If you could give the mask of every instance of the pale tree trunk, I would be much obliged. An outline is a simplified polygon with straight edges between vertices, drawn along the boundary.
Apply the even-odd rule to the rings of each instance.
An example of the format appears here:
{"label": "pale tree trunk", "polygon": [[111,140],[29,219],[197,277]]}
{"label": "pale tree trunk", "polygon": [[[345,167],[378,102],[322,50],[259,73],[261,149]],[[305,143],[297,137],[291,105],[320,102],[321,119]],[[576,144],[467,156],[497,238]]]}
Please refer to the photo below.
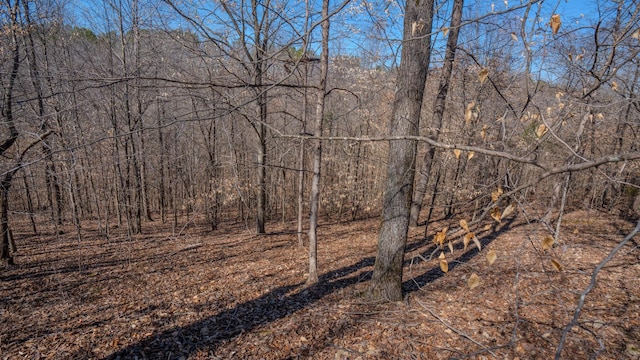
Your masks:
{"label": "pale tree trunk", "polygon": [[[297,229],[299,246],[304,246],[303,237],[303,233],[304,201],[303,203],[304,195],[304,180],[305,176],[304,172],[305,168],[304,162],[305,152],[304,145],[305,147],[305,141],[303,137],[300,141],[299,159],[298,168],[298,210]],[[303,100],[302,121],[300,135],[304,135],[306,132],[307,110],[307,75],[308,69],[306,61],[304,67],[304,77],[303,82],[304,86],[303,93]]]}
{"label": "pale tree trunk", "polygon": [[315,140],[313,168],[313,174],[311,188],[310,211],[310,225],[308,234],[309,238],[309,276],[306,284],[314,284],[318,282],[317,263],[317,237],[318,215],[320,190],[319,186],[321,171],[322,145],[320,138],[322,135],[322,124],[324,116],[324,112],[326,91],[326,83],[328,71],[328,65],[329,51],[328,47],[330,23],[328,17],[329,0],[323,0],[322,7],[322,16],[324,20],[322,24],[322,49],[320,63],[320,83],[318,89],[316,111],[316,117],[314,127],[314,134]]}
{"label": "pale tree trunk", "polygon": [[[461,21],[463,4],[464,0],[455,0],[453,6],[449,35],[444,60],[442,77],[439,84],[438,92],[434,108],[434,113],[431,122],[431,132],[430,137],[437,141],[439,137],[442,126],[446,101],[455,58],[455,53]],[[426,142],[427,150],[425,154],[422,166],[420,169],[413,196],[410,217],[410,226],[414,227],[418,225],[418,220],[423,204],[424,197],[426,192],[435,154],[435,148]]]}
{"label": "pale tree trunk", "polygon": [[[387,169],[387,178],[384,193],[381,229],[379,233],[378,247],[373,276],[368,295],[374,300],[391,301],[402,301],[402,282],[403,264],[415,174],[416,142],[408,140],[394,140],[389,142],[389,153]],[[430,38],[433,16],[433,0],[427,0],[420,2],[406,1],[401,63],[398,72],[389,135],[395,137],[418,135],[420,115],[430,58]]]}

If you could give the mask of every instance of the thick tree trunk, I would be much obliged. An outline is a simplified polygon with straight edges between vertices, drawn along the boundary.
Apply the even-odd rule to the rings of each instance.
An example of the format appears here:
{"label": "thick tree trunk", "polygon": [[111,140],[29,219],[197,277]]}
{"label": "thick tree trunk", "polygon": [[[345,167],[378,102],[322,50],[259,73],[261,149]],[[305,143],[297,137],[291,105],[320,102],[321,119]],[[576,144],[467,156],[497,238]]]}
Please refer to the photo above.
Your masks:
{"label": "thick tree trunk", "polygon": [[[369,295],[373,300],[394,301],[402,300],[402,284],[403,262],[409,222],[409,216],[415,172],[414,167],[417,145],[415,141],[403,140],[392,140],[389,145],[389,154],[383,204],[382,221],[378,242],[378,248],[372,282],[369,289]],[[390,127],[390,136],[411,136],[418,135],[420,114],[430,57],[430,37],[433,15],[433,0],[427,0],[420,2],[407,1],[405,10],[402,58],[398,74]]]}
{"label": "thick tree trunk", "polygon": [[10,189],[14,172],[12,171],[6,173],[3,179],[0,183],[0,242],[1,240],[0,249],[0,259],[4,266],[13,265],[14,263],[13,257],[10,251],[10,232],[8,218],[8,205],[9,189]]}
{"label": "thick tree trunk", "polygon": [[322,141],[318,138],[322,136],[322,125],[324,116],[324,112],[326,91],[326,83],[328,71],[328,65],[329,51],[328,47],[330,23],[328,17],[329,0],[323,0],[322,11],[322,16],[325,20],[322,24],[322,49],[320,63],[320,83],[318,89],[316,109],[316,116],[314,128],[315,146],[314,150],[313,173],[311,189],[310,212],[309,245],[309,276],[307,282],[309,284],[314,284],[318,282],[317,264],[317,236],[318,216],[319,200],[320,192],[319,185],[321,173]]}
{"label": "thick tree trunk", "polygon": [[[452,16],[443,67],[443,71],[434,108],[434,112],[430,127],[432,132],[430,135],[434,140],[438,140],[442,126],[447,95],[452,73],[459,31],[462,15],[462,9],[464,0],[455,0],[453,6]],[[424,196],[426,192],[435,154],[435,148],[426,142],[427,151],[425,154],[422,166],[418,174],[418,178],[414,192],[410,216],[410,226],[414,227],[418,225],[418,219],[422,208]]]}

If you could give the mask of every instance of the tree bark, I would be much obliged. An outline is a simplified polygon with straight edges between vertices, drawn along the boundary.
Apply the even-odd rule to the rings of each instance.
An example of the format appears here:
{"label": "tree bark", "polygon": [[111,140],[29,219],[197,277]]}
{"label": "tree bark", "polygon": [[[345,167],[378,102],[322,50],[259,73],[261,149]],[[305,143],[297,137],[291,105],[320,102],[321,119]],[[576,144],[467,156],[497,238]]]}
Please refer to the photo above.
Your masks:
{"label": "tree bark", "polygon": [[[449,28],[450,30],[446,49],[442,77],[439,84],[437,97],[435,103],[430,135],[434,140],[438,140],[442,126],[447,95],[455,58],[455,54],[462,15],[462,11],[464,0],[455,0],[453,6],[451,23]],[[418,225],[418,220],[422,207],[435,154],[435,148],[427,143],[427,150],[424,157],[423,164],[418,174],[418,178],[413,196],[410,217],[410,226],[414,227]]]}
{"label": "tree bark", "polygon": [[[392,140],[389,145],[389,153],[387,169],[387,177],[384,194],[381,230],[379,234],[378,247],[373,276],[368,295],[374,300],[391,301],[402,301],[402,284],[403,262],[409,222],[409,216],[415,172],[414,167],[417,145],[415,141],[407,140]],[[390,127],[390,136],[416,136],[419,132],[419,121],[430,58],[430,38],[433,16],[433,0],[427,0],[420,2],[407,1],[405,11],[402,55],[395,92]]]}
{"label": "tree bark", "polygon": [[[11,21],[11,39],[12,61],[12,70],[9,76],[9,81],[5,90],[4,105],[4,121],[9,131],[9,135],[0,145],[0,155],[4,155],[15,143],[19,135],[19,133],[15,125],[13,114],[13,92],[20,64],[20,50],[16,32],[18,31],[17,16],[19,5],[19,0],[13,6],[9,6]],[[6,265],[13,265],[14,261],[9,249],[8,195],[15,170],[9,169],[0,183],[0,261]]]}
{"label": "tree bark", "polygon": [[320,83],[318,89],[316,109],[316,117],[314,127],[314,135],[315,139],[312,185],[311,186],[310,214],[309,243],[309,276],[306,284],[314,284],[318,282],[317,263],[317,235],[318,217],[319,199],[320,193],[319,184],[321,173],[322,141],[318,138],[322,136],[322,124],[324,116],[324,112],[326,91],[326,85],[328,70],[328,65],[329,51],[328,47],[330,23],[328,17],[329,0],[323,0],[322,9],[322,16],[325,20],[322,24],[322,49],[320,63]]}

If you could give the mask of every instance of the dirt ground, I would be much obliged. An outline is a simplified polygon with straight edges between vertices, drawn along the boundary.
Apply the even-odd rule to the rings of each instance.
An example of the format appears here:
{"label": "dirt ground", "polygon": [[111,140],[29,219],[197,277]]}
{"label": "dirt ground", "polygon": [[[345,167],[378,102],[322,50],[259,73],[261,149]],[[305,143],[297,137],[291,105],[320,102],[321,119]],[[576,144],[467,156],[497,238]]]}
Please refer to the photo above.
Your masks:
{"label": "dirt ground", "polygon": [[[545,251],[541,242],[548,233],[541,224],[527,223],[522,215],[484,231],[485,223],[473,229],[481,243],[481,252],[473,242],[464,251],[461,234],[451,237],[455,242],[454,254],[445,246],[448,273],[442,272],[432,238],[423,239],[423,226],[412,231],[406,254],[405,279],[406,300],[398,303],[370,303],[364,295],[373,269],[379,219],[347,223],[323,221],[319,230],[320,284],[306,287],[307,251],[298,245],[294,223],[268,223],[268,235],[257,236],[243,224],[224,226],[213,233],[195,220],[172,232],[170,224],[145,224],[142,235],[130,238],[114,229],[109,238],[100,235],[91,224],[84,224],[79,242],[73,227],[58,236],[52,228],[34,236],[26,224],[13,224],[18,250],[15,267],[0,270],[0,359],[507,359],[552,359],[595,267],[636,225],[601,213],[580,211],[565,215],[561,241]],[[602,269],[575,326],[567,334],[562,359],[640,359],[640,239],[635,238]],[[456,227],[460,219],[452,219],[429,225],[435,231],[445,226]],[[473,273],[480,278],[477,288],[468,286]],[[488,260],[490,250],[497,256],[491,266]]]}

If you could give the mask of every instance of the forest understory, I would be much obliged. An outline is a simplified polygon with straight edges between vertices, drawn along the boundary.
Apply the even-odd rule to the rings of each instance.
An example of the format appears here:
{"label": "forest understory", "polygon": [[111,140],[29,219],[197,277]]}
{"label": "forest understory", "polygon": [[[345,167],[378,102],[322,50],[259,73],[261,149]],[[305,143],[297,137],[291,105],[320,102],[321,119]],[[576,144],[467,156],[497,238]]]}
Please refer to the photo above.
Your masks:
{"label": "forest understory", "polygon": [[[145,224],[142,235],[130,237],[113,230],[107,239],[86,222],[79,241],[74,227],[57,236],[53,228],[33,236],[26,221],[13,225],[17,244],[16,265],[0,272],[0,359],[464,359],[551,359],[597,264],[629,233],[635,224],[604,213],[577,211],[565,214],[559,243],[544,251],[542,241],[548,232],[540,223],[526,222],[523,213],[485,230],[488,221],[475,231],[482,246],[480,252],[474,242],[464,251],[461,238],[454,238],[454,253],[444,246],[449,272],[443,273],[432,236],[424,238],[424,226],[412,230],[407,247],[404,276],[405,302],[373,304],[367,300],[366,291],[375,258],[379,218],[345,223],[326,219],[319,228],[319,284],[305,287],[308,257],[306,247],[299,247],[294,223],[269,223],[269,234],[259,236],[243,225],[225,225],[212,233],[205,224],[194,220],[175,229],[159,222]],[[596,287],[588,294],[577,324],[568,334],[561,358],[571,359],[640,359],[640,252],[637,239],[632,239],[598,275]],[[431,233],[458,223],[459,219],[442,219],[428,225]],[[479,277],[479,285],[471,290],[469,283],[473,273]],[[491,266],[486,254],[492,249],[497,257]]]}

